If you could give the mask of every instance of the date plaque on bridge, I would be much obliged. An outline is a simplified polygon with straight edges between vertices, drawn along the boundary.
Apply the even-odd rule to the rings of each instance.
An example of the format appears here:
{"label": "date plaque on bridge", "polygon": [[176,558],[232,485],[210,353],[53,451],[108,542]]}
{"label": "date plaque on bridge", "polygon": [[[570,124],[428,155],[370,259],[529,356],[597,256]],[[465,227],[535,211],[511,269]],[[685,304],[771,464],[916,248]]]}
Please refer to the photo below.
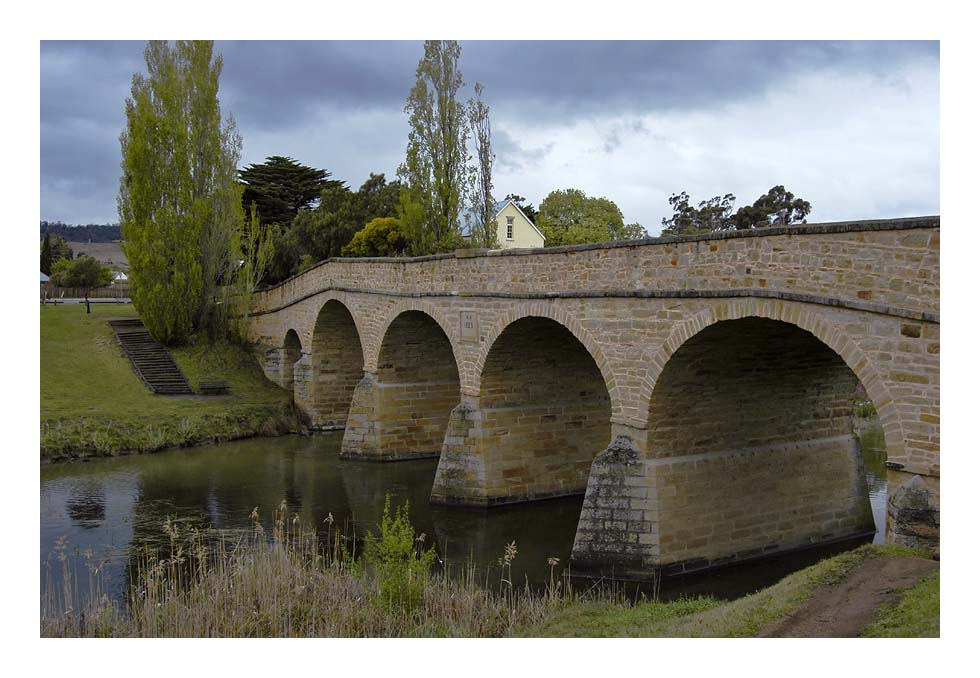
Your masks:
{"label": "date plaque on bridge", "polygon": [[460,311],[460,333],[462,340],[469,341],[478,341],[478,332],[477,315],[476,311]]}

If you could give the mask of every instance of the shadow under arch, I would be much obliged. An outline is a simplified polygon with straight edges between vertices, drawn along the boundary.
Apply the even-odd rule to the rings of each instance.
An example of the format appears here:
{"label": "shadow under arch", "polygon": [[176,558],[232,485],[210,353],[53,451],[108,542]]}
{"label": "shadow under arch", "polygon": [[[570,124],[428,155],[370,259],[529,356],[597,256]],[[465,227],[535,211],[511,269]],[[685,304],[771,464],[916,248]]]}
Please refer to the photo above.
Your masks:
{"label": "shadow under arch", "polygon": [[283,341],[282,350],[283,359],[282,372],[282,380],[281,385],[292,393],[294,389],[295,371],[295,364],[302,358],[302,345],[298,334],[294,329],[290,328],[287,332]]}
{"label": "shadow under arch", "polygon": [[854,402],[860,378],[835,349],[798,324],[750,314],[718,320],[696,331],[673,349],[658,376],[649,400],[646,462],[656,498],[657,565],[670,571],[683,572],[833,542],[870,537],[875,531],[861,451],[852,427]]}
{"label": "shadow under arch", "polygon": [[607,362],[599,344],[574,315],[562,309],[558,309],[542,304],[536,304],[529,307],[522,306],[507,312],[494,324],[486,337],[485,347],[478,355],[475,366],[475,379],[473,395],[479,395],[487,358],[501,335],[513,324],[525,318],[541,318],[550,320],[561,326],[583,346],[600,372],[607,391],[613,403],[615,403],[618,390],[615,377]]}
{"label": "shadow under arch", "polygon": [[318,312],[313,330],[308,367],[308,373],[304,376],[302,389],[297,388],[297,400],[302,402],[310,415],[314,426],[321,429],[338,429],[345,428],[355,388],[364,375],[364,355],[360,334],[354,316],[343,302],[335,298],[328,298]]}
{"label": "shadow under arch", "polygon": [[898,411],[886,386],[870,360],[858,346],[842,329],[800,305],[783,302],[771,302],[749,299],[737,300],[707,308],[676,326],[650,361],[653,366],[648,382],[650,390],[640,395],[641,411],[649,411],[653,392],[664,368],[678,349],[698,333],[716,323],[747,318],[761,318],[787,323],[811,335],[822,344],[834,351],[860,381],[873,405],[885,432],[885,444],[890,457],[899,457],[904,449],[904,435]]}

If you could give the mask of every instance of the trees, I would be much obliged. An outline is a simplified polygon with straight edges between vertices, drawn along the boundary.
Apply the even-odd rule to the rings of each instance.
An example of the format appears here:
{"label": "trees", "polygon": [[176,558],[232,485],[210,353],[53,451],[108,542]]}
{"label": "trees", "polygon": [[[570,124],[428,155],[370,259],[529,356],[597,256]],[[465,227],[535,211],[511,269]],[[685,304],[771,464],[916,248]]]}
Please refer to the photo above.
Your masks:
{"label": "trees", "polygon": [[709,200],[700,202],[696,209],[689,204],[690,196],[685,192],[671,195],[669,201],[674,213],[671,217],[662,219],[663,234],[679,235],[736,229],[746,229],[806,222],[805,218],[811,210],[810,202],[795,197],[781,185],[776,185],[751,205],[742,206],[733,216],[734,195],[716,196]]}
{"label": "trees", "polygon": [[50,276],[52,269],[51,242],[50,233],[46,233],[41,245],[40,260],[40,272]]}
{"label": "trees", "polygon": [[589,197],[579,189],[554,190],[542,201],[538,215],[536,225],[546,237],[546,246],[555,246],[632,239],[646,237],[646,231],[638,224],[625,225],[622,213],[614,202],[606,198]]}
{"label": "trees", "polygon": [[399,214],[404,232],[410,240],[413,253],[421,254],[454,248],[459,242],[459,218],[467,173],[467,124],[466,107],[455,98],[463,82],[458,66],[460,47],[457,41],[430,40],[424,43],[424,54],[417,67],[416,81],[409,94],[405,108],[409,116],[410,129],[405,161],[399,166],[398,176],[406,185],[400,197]]}
{"label": "trees", "polygon": [[350,242],[342,248],[342,257],[393,256],[402,254],[408,243],[399,228],[399,219],[386,217],[374,219],[367,223],[364,228],[356,233]]}
{"label": "trees", "polygon": [[330,172],[303,165],[291,158],[282,156],[270,156],[261,164],[253,164],[239,171],[239,178],[244,187],[242,198],[244,210],[249,210],[253,201],[257,206],[262,223],[282,225],[290,223],[299,213],[301,209],[308,209],[318,200],[322,191],[329,186],[340,187],[344,182],[328,179]]}
{"label": "trees", "polygon": [[245,339],[248,315],[251,310],[253,294],[258,285],[262,281],[274,255],[273,227],[261,223],[255,202],[254,202],[250,210],[250,218],[245,221],[242,231],[235,236],[233,248],[241,253],[242,258],[237,268],[234,280],[237,305],[237,333],[239,339]]}
{"label": "trees", "polygon": [[707,201],[703,201],[695,208],[689,204],[689,196],[686,191],[670,196],[669,202],[675,213],[669,218],[662,219],[663,230],[664,234],[679,235],[726,229],[732,227],[732,206],[736,196],[729,193],[724,196],[716,196]]}
{"label": "trees", "polygon": [[124,250],[129,260],[134,304],[149,331],[159,340],[170,344],[184,342],[195,329],[206,325],[212,337],[221,321],[215,291],[227,280],[240,257],[233,249],[233,238],[244,221],[240,187],[236,179],[241,143],[233,119],[222,120],[217,94],[222,62],[210,41],[179,41],[172,47],[167,41],[151,41],[144,52],[148,75],[134,74],[130,98],[126,102],[126,129],[121,133],[122,167],[118,205]]}
{"label": "trees", "polygon": [[96,287],[102,287],[111,283],[113,279],[112,271],[107,267],[102,266],[91,256],[81,256],[76,259],[61,259],[53,266],[51,281],[55,286],[84,288],[87,312],[90,312],[88,296],[89,289]]}
{"label": "trees", "polygon": [[471,215],[475,222],[471,226],[472,242],[475,247],[494,248],[499,246],[497,235],[497,224],[495,220],[492,175],[494,156],[491,147],[491,131],[488,106],[482,99],[483,86],[478,83],[474,87],[476,96],[468,102],[468,114],[472,136],[476,147],[476,165],[474,171],[473,188],[471,192]]}
{"label": "trees", "polygon": [[58,262],[65,259],[71,260],[74,255],[65,238],[56,234],[53,235],[49,232],[45,232],[44,237],[41,243],[40,260],[40,270],[47,275],[51,275],[54,265]]}
{"label": "trees", "polygon": [[341,249],[349,243],[357,231],[373,219],[380,217],[395,217],[402,185],[399,181],[387,182],[385,175],[372,173],[356,192],[349,191],[340,181],[323,189],[316,209],[303,209],[288,227],[280,229],[275,241],[277,250],[266,280],[270,282],[278,282],[326,258],[341,256]]}
{"label": "trees", "polygon": [[750,206],[745,206],[739,209],[734,218],[734,227],[738,229],[757,228],[769,226],[786,225],[797,223],[806,223],[806,216],[811,212],[811,206],[809,202],[795,196],[781,185],[773,187]]}

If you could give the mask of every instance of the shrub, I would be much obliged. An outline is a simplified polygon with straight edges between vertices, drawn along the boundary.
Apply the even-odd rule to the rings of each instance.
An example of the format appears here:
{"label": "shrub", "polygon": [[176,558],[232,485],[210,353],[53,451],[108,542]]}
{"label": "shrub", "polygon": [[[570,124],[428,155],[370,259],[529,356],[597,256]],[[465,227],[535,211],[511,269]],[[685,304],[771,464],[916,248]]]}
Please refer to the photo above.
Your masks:
{"label": "shrub", "polygon": [[408,610],[414,609],[422,602],[431,567],[436,557],[435,546],[423,551],[424,534],[416,535],[408,516],[409,502],[397,509],[394,515],[391,514],[390,497],[386,496],[379,536],[369,532],[365,540],[365,559],[374,572],[378,588],[378,602],[387,607],[398,607]]}
{"label": "shrub", "polygon": [[351,241],[341,249],[341,256],[348,257],[392,256],[402,254],[406,248],[407,242],[399,227],[399,220],[391,217],[375,218],[366,224],[363,229],[355,233]]}

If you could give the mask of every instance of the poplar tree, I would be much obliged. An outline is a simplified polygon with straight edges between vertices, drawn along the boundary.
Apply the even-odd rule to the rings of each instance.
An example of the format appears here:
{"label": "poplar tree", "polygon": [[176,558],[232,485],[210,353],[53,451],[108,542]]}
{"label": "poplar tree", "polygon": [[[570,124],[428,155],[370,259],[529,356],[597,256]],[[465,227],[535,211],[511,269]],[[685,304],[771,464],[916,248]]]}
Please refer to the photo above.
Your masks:
{"label": "poplar tree", "polygon": [[409,115],[410,130],[405,162],[398,168],[398,176],[406,185],[400,199],[399,211],[402,227],[412,243],[413,254],[422,254],[451,248],[459,244],[459,218],[468,175],[466,146],[468,131],[466,105],[455,98],[463,82],[458,66],[460,47],[457,41],[434,41],[425,41],[424,54],[417,67],[416,80],[407,100],[405,110]]}
{"label": "poplar tree", "polygon": [[471,225],[472,242],[476,247],[494,248],[499,246],[497,235],[497,225],[494,212],[495,202],[492,195],[493,186],[492,179],[492,170],[495,157],[491,147],[491,129],[489,115],[489,108],[482,98],[483,86],[478,82],[474,88],[476,97],[468,103],[469,122],[476,151],[476,161],[472,194],[472,210],[476,223]]}
{"label": "poplar tree", "polygon": [[222,58],[214,55],[212,41],[178,41],[173,47],[166,41],[151,41],[144,52],[148,74],[134,74],[130,98],[126,100],[127,128],[121,133],[122,167],[118,207],[124,250],[129,260],[133,302],[148,330],[158,339],[169,344],[185,342],[195,329],[207,329],[211,338],[223,325],[217,295],[218,288],[227,282],[239,258],[233,237],[244,221],[237,171],[242,141],[231,117],[223,123],[217,95]]}

